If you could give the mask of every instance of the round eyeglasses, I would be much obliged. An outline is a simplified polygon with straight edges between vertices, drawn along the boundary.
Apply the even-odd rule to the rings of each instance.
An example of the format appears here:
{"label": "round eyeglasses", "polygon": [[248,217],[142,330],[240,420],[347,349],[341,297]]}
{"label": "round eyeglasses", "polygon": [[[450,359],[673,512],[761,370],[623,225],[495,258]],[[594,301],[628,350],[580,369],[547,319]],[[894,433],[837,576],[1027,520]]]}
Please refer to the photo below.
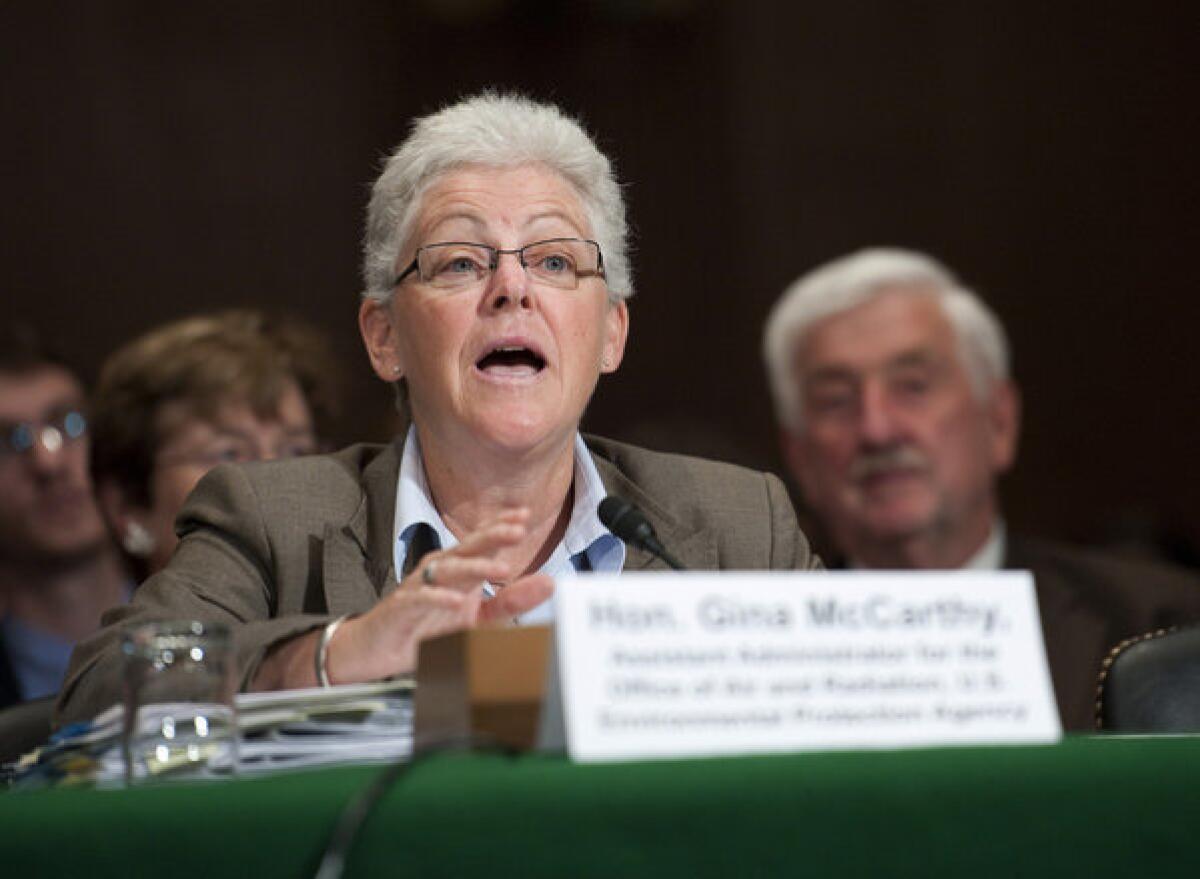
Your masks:
{"label": "round eyeglasses", "polygon": [[59,452],[65,444],[79,439],[84,436],[87,430],[87,422],[85,416],[79,411],[69,410],[51,416],[43,421],[32,422],[0,423],[0,457],[14,457],[28,452],[39,442],[48,452]]}

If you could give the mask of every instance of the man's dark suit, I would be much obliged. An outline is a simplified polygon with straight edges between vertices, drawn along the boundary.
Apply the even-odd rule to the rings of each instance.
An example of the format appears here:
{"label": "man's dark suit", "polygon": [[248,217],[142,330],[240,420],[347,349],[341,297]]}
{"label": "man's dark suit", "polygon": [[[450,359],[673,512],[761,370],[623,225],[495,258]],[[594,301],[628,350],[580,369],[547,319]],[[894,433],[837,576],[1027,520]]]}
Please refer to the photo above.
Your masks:
{"label": "man's dark suit", "polygon": [[[1200,621],[1200,579],[1185,571],[1161,565],[1130,561],[1054,542],[1009,535],[1002,567],[1011,570],[1030,570],[1034,577],[1048,664],[1064,729],[1076,732],[1094,731],[1096,691],[1102,662],[1112,648],[1125,639],[1154,629]],[[844,560],[834,557],[833,568],[845,568]]]}
{"label": "man's dark suit", "polygon": [[[366,611],[395,586],[392,537],[400,453],[396,443],[388,446],[356,446],[335,454],[238,467],[217,467],[202,480],[186,503],[177,523],[182,539],[169,566],[140,587],[129,605],[108,612],[103,629],[76,648],[59,703],[59,720],[87,719],[118,700],[120,689],[119,630],[136,622],[179,618],[229,622],[236,630],[238,674],[246,684],[269,647],[344,614]],[[776,477],[725,464],[653,452],[589,436],[586,440],[607,492],[630,500],[644,511],[664,545],[688,567],[701,570],[804,569],[821,565],[800,531],[785,488]],[[663,563],[633,546],[627,548],[625,570],[663,568]]]}
{"label": "man's dark suit", "polygon": [[1048,661],[1064,728],[1073,731],[1093,731],[1096,688],[1101,665],[1108,652],[1122,640],[1157,628],[1200,621],[1200,578],[1163,566],[1134,562],[1048,542],[1013,536],[1009,538],[1004,563],[1009,569],[1028,569],[1034,574]]}

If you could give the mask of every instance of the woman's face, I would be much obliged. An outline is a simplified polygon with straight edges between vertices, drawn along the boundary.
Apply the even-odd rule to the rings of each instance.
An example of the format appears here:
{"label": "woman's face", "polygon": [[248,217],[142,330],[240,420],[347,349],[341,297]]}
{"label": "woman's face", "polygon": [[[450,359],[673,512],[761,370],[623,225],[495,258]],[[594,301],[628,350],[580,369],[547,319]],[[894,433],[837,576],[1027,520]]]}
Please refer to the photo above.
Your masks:
{"label": "woman's face", "polygon": [[[501,255],[496,270],[470,286],[453,290],[435,289],[414,273],[397,287],[389,303],[364,302],[359,321],[376,371],[386,381],[406,378],[413,417],[424,442],[432,442],[449,452],[488,450],[525,453],[558,448],[573,435],[601,372],[614,372],[622,358],[629,320],[624,302],[611,303],[602,276],[580,276],[576,289],[561,289],[529,277],[515,254]],[[426,192],[410,243],[397,262],[397,274],[411,263],[418,247],[441,242],[471,242],[507,250],[554,238],[592,238],[592,231],[575,191],[561,176],[537,164],[508,169],[469,167],[446,174]]]}
{"label": "woman's face", "polygon": [[186,497],[205,474],[219,463],[289,458],[317,452],[317,444],[311,413],[299,388],[292,383],[280,397],[279,409],[274,418],[261,418],[245,402],[232,402],[219,408],[215,418],[206,420],[167,405],[159,414],[159,423],[170,425],[165,439],[156,456],[150,484],[151,506],[135,518],[153,537],[154,546],[148,561],[151,572],[166,565],[177,542],[174,530],[174,520]]}

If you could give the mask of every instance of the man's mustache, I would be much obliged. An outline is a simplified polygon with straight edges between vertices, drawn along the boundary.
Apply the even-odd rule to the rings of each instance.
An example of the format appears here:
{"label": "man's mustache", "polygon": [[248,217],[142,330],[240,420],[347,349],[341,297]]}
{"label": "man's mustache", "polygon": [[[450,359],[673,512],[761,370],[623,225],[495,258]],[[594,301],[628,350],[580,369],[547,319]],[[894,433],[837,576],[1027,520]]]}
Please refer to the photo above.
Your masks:
{"label": "man's mustache", "polygon": [[859,481],[873,476],[898,470],[915,470],[923,472],[931,468],[929,459],[923,452],[913,446],[897,446],[861,453],[851,465],[850,475],[853,480]]}

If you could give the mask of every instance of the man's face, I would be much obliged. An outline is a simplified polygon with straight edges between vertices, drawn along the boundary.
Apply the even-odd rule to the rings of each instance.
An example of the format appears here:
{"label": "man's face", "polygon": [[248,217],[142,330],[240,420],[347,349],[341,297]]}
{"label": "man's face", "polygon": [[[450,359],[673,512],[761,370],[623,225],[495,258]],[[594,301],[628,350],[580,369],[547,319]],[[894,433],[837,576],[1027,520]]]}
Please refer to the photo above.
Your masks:
{"label": "man's face", "polygon": [[72,375],[58,367],[46,366],[23,374],[0,373],[0,428],[6,435],[20,422],[34,425],[35,442],[24,453],[0,449],[0,558],[35,564],[69,563],[96,552],[108,538],[94,500],[88,468],[88,445],[86,436],[73,440],[55,431],[43,432],[40,428],[83,406],[83,391]]}
{"label": "man's face", "polygon": [[959,555],[951,564],[960,564],[979,548],[989,531],[995,512],[995,477],[1013,462],[1017,429],[1017,401],[1013,386],[1001,382],[982,400],[973,389],[952,327],[936,300],[925,291],[897,288],[853,309],[817,322],[808,332],[795,362],[803,412],[801,433],[785,435],[785,453],[809,504],[827,525],[842,551],[868,565],[873,558],[893,556],[888,550],[929,536],[951,545]]}

